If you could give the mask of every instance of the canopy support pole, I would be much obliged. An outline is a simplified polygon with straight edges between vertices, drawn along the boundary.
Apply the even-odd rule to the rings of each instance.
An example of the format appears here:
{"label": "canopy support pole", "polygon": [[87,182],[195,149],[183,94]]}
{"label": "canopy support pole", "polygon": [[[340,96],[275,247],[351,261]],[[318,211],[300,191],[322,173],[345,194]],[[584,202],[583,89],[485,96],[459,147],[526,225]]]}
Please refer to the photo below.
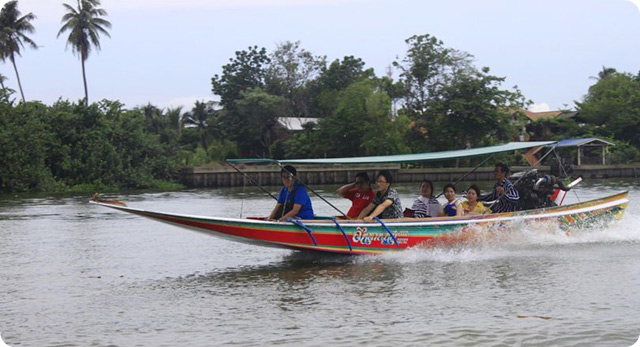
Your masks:
{"label": "canopy support pole", "polygon": [[275,200],[277,201],[277,197],[276,197],[273,195],[249,176],[240,170],[232,164],[231,163],[227,161],[227,164],[233,168],[235,170],[246,178],[252,183],[262,190],[262,191],[266,193],[270,196]]}
{"label": "canopy support pole", "polygon": [[[493,153],[470,171],[457,180],[453,183],[454,186],[465,178],[469,175],[474,172],[481,166],[493,157],[497,153]],[[442,196],[443,192],[442,192],[435,197],[436,199]]]}
{"label": "canopy support pole", "polygon": [[[556,157],[556,159],[560,165],[559,165],[565,177],[569,178],[569,174],[567,173],[559,155],[555,150],[554,153]],[[578,201],[579,203],[580,201],[580,199],[576,191],[574,189],[573,191]]]}

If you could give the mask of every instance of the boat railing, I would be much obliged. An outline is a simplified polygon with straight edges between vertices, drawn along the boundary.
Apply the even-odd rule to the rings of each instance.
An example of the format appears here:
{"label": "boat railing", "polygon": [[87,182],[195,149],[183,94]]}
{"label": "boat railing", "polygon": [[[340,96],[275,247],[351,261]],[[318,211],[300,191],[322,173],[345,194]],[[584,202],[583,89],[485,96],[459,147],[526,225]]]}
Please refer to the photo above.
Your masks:
{"label": "boat railing", "polygon": [[335,218],[330,219],[335,223],[338,229],[340,230],[344,237],[346,241],[350,251],[352,251],[353,250],[350,242],[346,233],[342,227]]}
{"label": "boat railing", "polygon": [[390,236],[393,240],[397,248],[398,247],[399,247],[398,241],[390,230],[385,224],[382,220],[377,217],[375,217],[374,220],[381,224],[382,227],[388,232]]}
{"label": "boat railing", "polygon": [[315,247],[316,245],[317,247],[317,243],[315,238],[311,230],[299,220],[289,218],[291,219],[287,219],[287,221],[292,223],[302,228],[307,232],[311,239]]}

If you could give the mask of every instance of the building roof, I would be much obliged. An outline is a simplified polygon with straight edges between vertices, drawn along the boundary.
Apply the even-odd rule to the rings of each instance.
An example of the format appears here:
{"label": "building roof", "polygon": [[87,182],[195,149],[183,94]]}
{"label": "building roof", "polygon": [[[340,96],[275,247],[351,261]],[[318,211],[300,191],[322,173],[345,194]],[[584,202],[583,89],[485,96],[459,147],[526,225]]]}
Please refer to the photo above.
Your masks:
{"label": "building roof", "polygon": [[311,123],[317,124],[319,120],[318,118],[291,117],[277,117],[277,121],[281,126],[290,131],[299,131],[304,129],[303,126],[304,124]]}
{"label": "building roof", "polygon": [[615,146],[615,144],[601,139],[595,138],[578,138],[574,139],[569,139],[563,140],[558,142],[556,146],[559,147],[572,147],[589,146],[598,145],[611,146]]}
{"label": "building roof", "polygon": [[543,119],[564,118],[571,118],[576,115],[577,112],[573,111],[566,111],[558,110],[554,111],[538,112],[533,112],[524,110],[524,115],[532,121],[535,121]]}

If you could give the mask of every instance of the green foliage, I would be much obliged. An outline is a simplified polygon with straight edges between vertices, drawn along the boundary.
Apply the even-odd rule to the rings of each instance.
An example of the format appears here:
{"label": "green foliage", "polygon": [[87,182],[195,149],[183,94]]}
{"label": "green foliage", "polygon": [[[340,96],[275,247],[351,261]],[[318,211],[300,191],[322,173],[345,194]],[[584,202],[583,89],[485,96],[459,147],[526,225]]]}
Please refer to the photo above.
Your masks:
{"label": "green foliage", "polygon": [[591,124],[581,124],[570,118],[557,118],[545,119],[541,119],[527,125],[527,130],[531,135],[531,140],[557,140],[557,141],[569,138],[588,137],[595,137],[594,132],[595,126]]}
{"label": "green foliage", "polygon": [[602,78],[590,88],[588,93],[582,102],[577,102],[579,120],[594,125],[593,131],[594,135],[614,138],[620,141],[626,142],[640,149],[640,106],[640,81],[638,77],[623,73],[610,73]]}
{"label": "green foliage", "polygon": [[235,101],[241,97],[241,93],[256,88],[264,88],[265,84],[266,66],[270,61],[265,48],[258,49],[258,46],[249,47],[247,51],[235,51],[236,57],[230,60],[230,63],[223,66],[223,70],[222,77],[216,74],[212,79],[212,89],[213,93],[221,97],[220,105],[233,109]]}
{"label": "green foliage", "polygon": [[158,136],[145,131],[144,117],[139,110],[124,110],[122,104],[107,100],[89,105],[60,101],[50,107],[34,102],[22,103],[16,106],[6,102],[0,102],[0,191],[21,191],[62,190],[72,187],[91,187],[149,188],[159,185],[160,181],[173,179],[177,170],[177,159],[169,155],[168,145],[160,143]]}
{"label": "green foliage", "polygon": [[313,153],[318,153],[316,142],[317,135],[315,133],[315,126],[306,126],[304,130],[293,134],[290,138],[277,140],[271,146],[270,151],[273,157],[279,159],[305,158],[316,155]]}
{"label": "green foliage", "polygon": [[310,117],[314,116],[313,102],[318,76],[326,64],[326,58],[321,56],[316,56],[300,47],[300,42],[292,42],[288,41],[279,45],[270,57],[270,63],[267,69],[266,78],[266,91],[271,94],[283,97],[287,101],[288,107],[284,116],[303,117]]}
{"label": "green foliage", "polygon": [[374,76],[373,69],[364,70],[365,63],[362,59],[351,56],[345,56],[341,61],[337,59],[330,64],[328,68],[324,68],[320,77],[320,84],[322,89],[333,90],[343,90],[350,86],[353,83],[365,78],[369,78]]}
{"label": "green foliage", "polygon": [[489,70],[485,68],[482,72],[462,73],[455,74],[451,82],[439,91],[439,98],[431,103],[431,109],[432,121],[425,125],[431,125],[431,133],[428,137],[433,149],[444,150],[484,146],[517,139],[517,132],[512,123],[508,110],[519,109],[523,107],[524,99],[518,90],[512,91],[500,89],[500,84],[505,80],[488,74]]}
{"label": "green foliage", "polygon": [[402,61],[394,61],[392,65],[401,71],[401,81],[404,86],[405,107],[409,115],[416,116],[425,115],[429,110],[429,105],[440,93],[440,89],[449,84],[454,74],[467,70],[472,69],[470,64],[472,56],[467,53],[444,47],[444,43],[431,35],[413,35],[405,41],[408,46],[406,55]]}
{"label": "green foliage", "polygon": [[404,119],[398,122],[393,121],[391,115],[391,105],[389,97],[375,88],[373,81],[365,80],[351,84],[347,89],[340,93],[335,113],[322,119],[318,125],[316,154],[322,156],[354,156],[404,153],[410,150],[403,144],[403,138],[409,123]]}
{"label": "green foliage", "polygon": [[236,111],[226,114],[227,119],[232,119],[236,125],[232,136],[237,143],[239,154],[246,157],[269,157],[269,149],[275,140],[275,126],[277,122],[277,117],[282,114],[283,110],[286,106],[286,101],[284,98],[270,94],[260,89],[255,89],[250,91],[242,93],[241,98],[236,103]]}
{"label": "green foliage", "polygon": [[224,138],[224,132],[222,128],[222,122],[221,111],[214,109],[214,102],[206,102],[196,101],[195,105],[190,112],[185,113],[181,121],[183,125],[194,127],[197,129],[198,136],[205,152],[208,152],[210,141],[210,136],[220,140]]}
{"label": "green foliage", "polygon": [[640,150],[632,145],[626,142],[609,139],[608,140],[613,142],[616,146],[609,147],[609,152],[607,158],[610,164],[623,164],[636,163],[640,161]]}
{"label": "green foliage", "polygon": [[45,165],[48,159],[47,150],[54,138],[46,121],[47,115],[47,107],[39,103],[22,103],[15,107],[6,102],[0,102],[0,191],[10,192],[31,191],[50,189],[55,186],[52,175]]}
{"label": "green foliage", "polygon": [[358,58],[351,56],[345,56],[342,61],[337,59],[330,64],[328,68],[324,68],[318,80],[318,88],[314,104],[315,112],[318,117],[323,117],[335,113],[340,93],[352,84],[358,81],[366,79],[370,79],[374,77],[373,69],[364,70],[365,62]]}
{"label": "green foliage", "polygon": [[64,183],[69,186],[84,183],[102,182],[107,184],[133,188],[148,188],[151,180],[155,178],[164,179],[171,179],[175,169],[173,165],[165,159],[165,150],[154,135],[145,132],[144,117],[138,110],[126,111],[119,102],[104,101],[88,105],[59,102],[52,106],[51,119],[53,132],[58,141],[51,149],[51,172]]}

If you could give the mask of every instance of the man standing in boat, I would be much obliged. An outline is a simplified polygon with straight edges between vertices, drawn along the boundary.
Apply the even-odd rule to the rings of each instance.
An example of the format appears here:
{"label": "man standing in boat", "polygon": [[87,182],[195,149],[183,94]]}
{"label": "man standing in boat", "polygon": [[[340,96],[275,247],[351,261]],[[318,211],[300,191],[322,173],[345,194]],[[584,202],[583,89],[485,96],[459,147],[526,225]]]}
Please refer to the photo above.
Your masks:
{"label": "man standing in boat", "polygon": [[478,200],[483,201],[494,201],[492,205],[489,206],[493,213],[499,213],[508,212],[516,210],[520,199],[519,193],[512,183],[507,178],[509,171],[508,165],[503,163],[496,163],[494,170],[494,175],[497,181],[491,194],[481,196]]}
{"label": "man standing in boat", "polygon": [[306,190],[303,185],[299,183],[296,179],[297,170],[292,165],[285,165],[281,171],[281,177],[283,185],[277,199],[277,203],[270,215],[268,219],[270,220],[285,221],[291,218],[310,219],[314,219],[314,214],[311,201]]}
{"label": "man standing in boat", "polygon": [[355,177],[355,182],[343,186],[337,189],[337,194],[344,198],[348,199],[352,201],[352,205],[347,213],[347,217],[354,219],[358,217],[361,211],[373,201],[375,194],[371,188],[371,184],[369,176],[366,172],[358,172]]}

